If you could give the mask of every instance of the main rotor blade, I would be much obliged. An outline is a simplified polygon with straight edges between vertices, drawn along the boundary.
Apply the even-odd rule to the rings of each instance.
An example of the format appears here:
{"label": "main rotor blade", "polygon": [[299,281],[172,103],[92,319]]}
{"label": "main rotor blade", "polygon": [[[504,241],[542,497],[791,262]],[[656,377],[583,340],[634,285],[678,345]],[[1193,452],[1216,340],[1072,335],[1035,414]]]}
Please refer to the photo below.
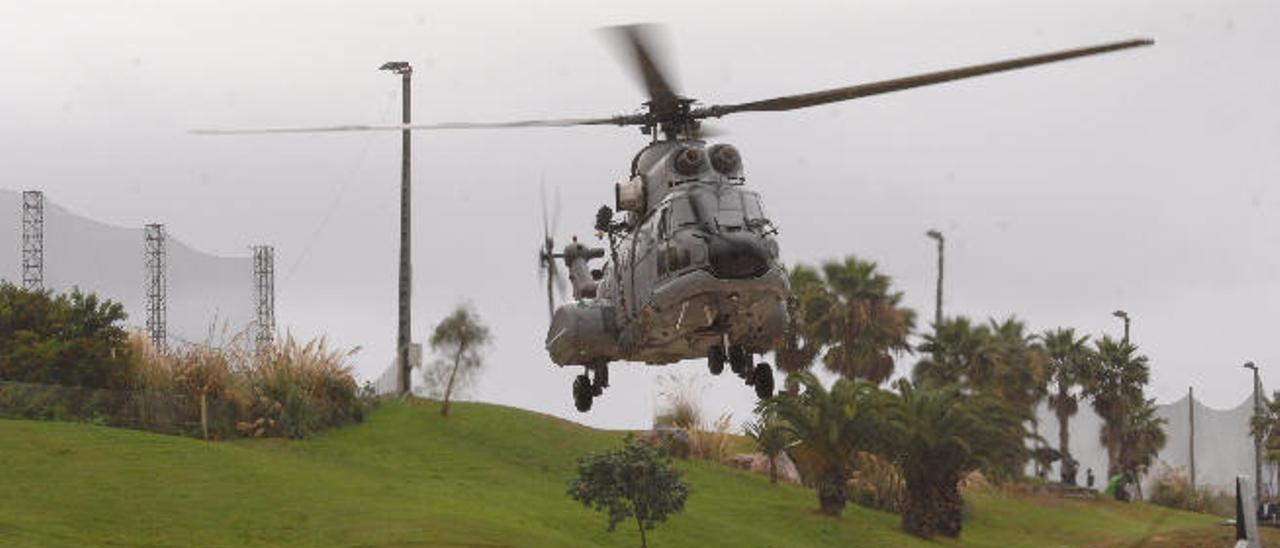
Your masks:
{"label": "main rotor blade", "polygon": [[636,125],[643,122],[637,115],[623,115],[606,118],[579,118],[528,120],[505,122],[464,122],[416,124],[356,125],[346,125],[303,127],[280,127],[237,129],[192,129],[189,133],[207,135],[237,134],[303,133],[424,130],[493,129],[518,128],[539,128],[608,125]]}
{"label": "main rotor blade", "polygon": [[666,114],[673,113],[679,104],[679,97],[673,89],[655,54],[656,50],[651,46],[656,42],[652,25],[622,25],[606,28],[626,49],[633,68],[642,81],[650,100],[650,109],[659,120]]}
{"label": "main rotor blade", "polygon": [[716,117],[738,112],[759,111],[785,111],[821,105],[957,80],[1120,50],[1155,44],[1153,39],[1135,39],[1126,41],[1062,51],[912,76],[809,93],[785,96],[753,102],[725,105],[716,105],[695,109],[691,115],[697,118]]}

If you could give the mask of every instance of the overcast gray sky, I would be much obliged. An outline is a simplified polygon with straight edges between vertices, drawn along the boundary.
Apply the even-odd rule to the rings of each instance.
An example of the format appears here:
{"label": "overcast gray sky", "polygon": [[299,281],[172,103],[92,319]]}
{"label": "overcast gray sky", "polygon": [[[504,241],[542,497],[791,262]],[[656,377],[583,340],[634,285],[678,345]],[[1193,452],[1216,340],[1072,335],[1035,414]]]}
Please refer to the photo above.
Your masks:
{"label": "overcast gray sky", "polygon": [[[633,111],[643,98],[598,31],[602,25],[664,22],[681,91],[708,102],[735,102],[1140,36],[1156,38],[1157,46],[791,113],[746,114],[719,121],[780,228],[785,260],[811,262],[853,254],[879,262],[923,318],[932,317],[934,254],[923,232],[934,226],[948,234],[946,312],[981,318],[1015,313],[1037,330],[1070,325],[1092,334],[1121,332],[1112,310],[1124,307],[1134,318],[1132,337],[1152,359],[1153,391],[1163,402],[1181,396],[1190,383],[1210,406],[1234,406],[1250,387],[1242,361],[1258,361],[1266,376],[1280,375],[1275,339],[1280,236],[1273,183],[1280,174],[1280,70],[1280,4],[1267,1],[1036,1],[624,2],[24,2],[0,0],[0,187],[40,189],[73,212],[123,227],[161,219],[175,238],[215,255],[243,255],[251,242],[277,245],[278,319],[300,335],[328,334],[337,344],[365,346],[355,370],[374,377],[391,361],[394,340],[399,137],[395,134],[202,137],[185,134],[189,128],[396,122],[398,81],[374,69],[387,59],[413,62],[415,121],[440,121],[607,115]],[[651,419],[656,377],[665,372],[705,372],[701,361],[664,369],[616,365],[612,389],[586,418],[572,411],[569,386],[576,370],[557,370],[542,350],[547,318],[534,262],[539,235],[538,182],[542,177],[564,197],[558,238],[589,237],[591,218],[644,140],[634,129],[605,128],[419,133],[414,142],[415,339],[457,302],[472,301],[498,339],[476,396],[609,426],[642,426]],[[747,389],[728,375],[708,382],[708,406],[746,417],[752,400]]]}

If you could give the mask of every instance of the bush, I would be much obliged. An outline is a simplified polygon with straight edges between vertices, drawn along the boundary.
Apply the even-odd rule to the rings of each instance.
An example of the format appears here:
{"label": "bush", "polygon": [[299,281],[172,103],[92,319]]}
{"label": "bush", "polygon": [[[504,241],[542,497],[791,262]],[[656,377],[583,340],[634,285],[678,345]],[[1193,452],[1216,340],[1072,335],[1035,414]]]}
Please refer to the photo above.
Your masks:
{"label": "bush", "polygon": [[33,383],[117,389],[127,387],[129,379],[130,349],[122,323],[126,317],[122,305],[109,300],[100,300],[95,294],[76,291],[55,296],[49,291],[26,290],[6,282],[0,282],[0,380]]}
{"label": "bush", "polygon": [[850,500],[862,506],[879,510],[897,513],[902,511],[906,493],[905,483],[897,466],[893,462],[868,452],[858,452],[855,457],[855,470],[849,484],[849,494]]}
{"label": "bush", "polygon": [[702,409],[697,397],[704,387],[698,384],[696,377],[670,374],[660,378],[658,383],[662,388],[659,394],[660,402],[654,422],[656,428],[672,428],[683,430],[688,444],[687,455],[719,463],[727,458],[732,440],[731,428],[732,416],[727,413],[723,414],[710,424],[704,424]]}
{"label": "bush", "polygon": [[184,344],[168,351],[159,351],[142,332],[132,332],[126,337],[124,391],[41,384],[0,382],[0,415],[27,418],[92,421],[115,426],[124,426],[171,434],[202,436],[218,439],[241,436],[306,438],[325,428],[362,421],[367,404],[346,362],[357,350],[331,350],[323,338],[301,343],[289,335],[260,350],[254,349],[245,333],[235,336],[221,346]]}
{"label": "bush", "polygon": [[1155,480],[1148,499],[1151,503],[1167,507],[1230,517],[1235,515],[1235,497],[1226,493],[1215,492],[1205,487],[1193,490],[1185,470],[1181,467],[1172,467],[1163,462],[1155,472]]}
{"label": "bush", "polygon": [[253,435],[280,435],[292,438],[305,438],[323,429],[363,420],[364,402],[359,396],[358,386],[346,362],[357,350],[331,350],[323,337],[301,344],[290,334],[267,348],[258,358],[256,366],[248,370],[246,375],[252,403],[248,422],[254,425]]}

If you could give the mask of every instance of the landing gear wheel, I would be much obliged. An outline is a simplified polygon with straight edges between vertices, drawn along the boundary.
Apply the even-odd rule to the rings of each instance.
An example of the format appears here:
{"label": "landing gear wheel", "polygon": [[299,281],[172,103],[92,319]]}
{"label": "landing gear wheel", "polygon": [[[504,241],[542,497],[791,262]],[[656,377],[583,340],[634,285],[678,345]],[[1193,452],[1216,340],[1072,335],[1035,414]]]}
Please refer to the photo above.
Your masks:
{"label": "landing gear wheel", "polygon": [[753,376],[755,392],[759,399],[763,400],[771,398],[774,392],[774,380],[772,368],[768,363],[761,362],[757,364],[753,372]]}
{"label": "landing gear wheel", "polygon": [[592,405],[594,393],[590,380],[587,375],[583,374],[576,377],[573,384],[573,396],[575,407],[579,412],[586,412],[590,410]]}
{"label": "landing gear wheel", "polygon": [[724,348],[718,344],[709,348],[708,353],[708,369],[712,375],[720,375],[724,369],[726,358]]}
{"label": "landing gear wheel", "polygon": [[735,345],[730,347],[728,354],[731,370],[740,376],[746,377],[750,373],[751,363],[751,356],[741,345]]}

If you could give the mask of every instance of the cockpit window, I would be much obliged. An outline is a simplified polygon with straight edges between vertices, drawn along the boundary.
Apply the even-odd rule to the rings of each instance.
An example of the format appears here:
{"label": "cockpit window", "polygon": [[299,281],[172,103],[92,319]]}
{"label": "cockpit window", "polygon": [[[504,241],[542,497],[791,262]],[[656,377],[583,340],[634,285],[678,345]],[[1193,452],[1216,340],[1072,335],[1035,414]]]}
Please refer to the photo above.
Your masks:
{"label": "cockpit window", "polygon": [[693,208],[687,198],[683,197],[678,197],[671,200],[670,205],[670,225],[672,233],[677,228],[696,225],[699,222]]}
{"label": "cockpit window", "polygon": [[745,223],[743,200],[742,194],[734,190],[727,190],[722,192],[719,198],[719,207],[716,214],[717,221],[721,228],[734,229],[741,228]]}
{"label": "cockpit window", "polygon": [[702,188],[693,189],[685,195],[674,197],[669,201],[670,215],[668,225],[672,233],[682,227],[693,226],[703,223],[713,224],[720,229],[733,231],[747,229],[756,230],[767,223],[759,196],[753,192],[745,191],[740,188],[724,186],[718,189]]}
{"label": "cockpit window", "polygon": [[743,193],[743,198],[745,205],[745,214],[747,219],[752,220],[762,220],[766,219],[759,196],[753,193]]}

